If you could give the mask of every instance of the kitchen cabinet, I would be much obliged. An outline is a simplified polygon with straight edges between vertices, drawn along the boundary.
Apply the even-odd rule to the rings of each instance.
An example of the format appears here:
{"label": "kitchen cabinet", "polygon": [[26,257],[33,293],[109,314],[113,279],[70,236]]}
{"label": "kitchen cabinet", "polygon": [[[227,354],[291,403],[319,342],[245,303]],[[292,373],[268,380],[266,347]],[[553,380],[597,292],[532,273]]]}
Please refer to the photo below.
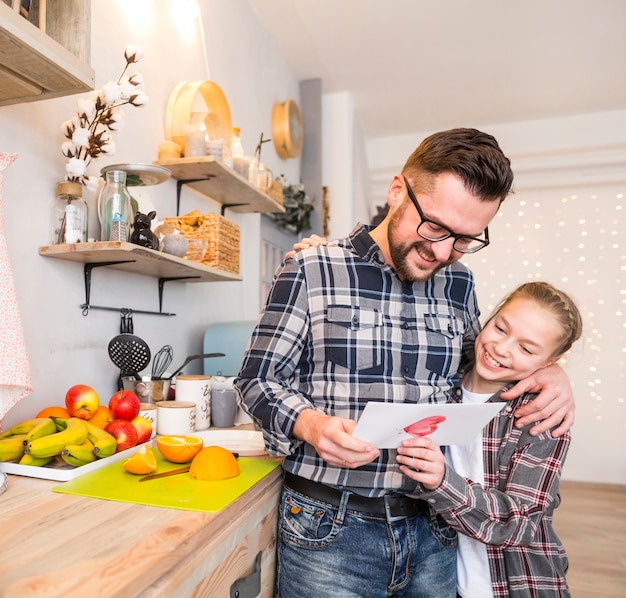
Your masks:
{"label": "kitchen cabinet", "polygon": [[[90,5],[88,0],[57,0],[50,2],[41,0],[32,3],[31,12],[37,11],[37,26],[4,2],[0,2],[0,106],[64,96],[94,89],[94,72],[89,64],[90,36]],[[19,8],[20,0],[13,0],[13,5]]]}
{"label": "kitchen cabinet", "polygon": [[[0,562],[0,594],[6,598],[43,596],[128,598],[140,596],[176,597],[197,596],[228,597],[233,583],[252,574],[258,564],[260,570],[261,598],[273,597],[278,505],[282,483],[282,469],[278,467],[224,509],[216,513],[177,510],[55,493],[50,490],[59,482],[9,475],[8,489],[2,496],[0,523],[3,556]],[[249,598],[254,595],[240,591],[241,598]]]}
{"label": "kitchen cabinet", "polygon": [[257,212],[262,213],[268,213],[285,212],[284,205],[269,195],[260,191],[237,173],[212,157],[207,156],[160,160],[153,163],[157,165],[165,167],[178,182],[177,213],[179,213],[180,187],[185,184],[202,194],[221,204],[223,213],[225,208],[241,213]]}

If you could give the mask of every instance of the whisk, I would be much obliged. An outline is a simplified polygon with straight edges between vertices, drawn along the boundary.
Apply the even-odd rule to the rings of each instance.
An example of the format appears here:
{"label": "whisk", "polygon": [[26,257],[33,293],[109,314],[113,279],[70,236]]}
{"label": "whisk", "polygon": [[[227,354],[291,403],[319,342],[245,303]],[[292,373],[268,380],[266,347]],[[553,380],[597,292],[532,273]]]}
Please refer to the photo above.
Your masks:
{"label": "whisk", "polygon": [[152,380],[157,380],[161,379],[173,360],[173,348],[169,345],[164,345],[154,356],[152,367]]}

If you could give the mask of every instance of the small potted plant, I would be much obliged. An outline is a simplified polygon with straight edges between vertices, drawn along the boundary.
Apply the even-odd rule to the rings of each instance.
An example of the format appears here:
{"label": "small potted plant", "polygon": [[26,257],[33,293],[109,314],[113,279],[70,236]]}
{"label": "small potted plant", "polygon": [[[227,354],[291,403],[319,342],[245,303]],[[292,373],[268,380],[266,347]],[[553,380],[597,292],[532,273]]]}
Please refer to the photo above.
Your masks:
{"label": "small potted plant", "polygon": [[310,217],[314,209],[315,200],[310,198],[306,192],[302,184],[288,184],[284,175],[280,175],[276,180],[283,186],[283,202],[285,209],[285,213],[277,213],[273,215],[274,219],[281,228],[290,230],[296,234],[300,234],[303,231],[311,229]]}

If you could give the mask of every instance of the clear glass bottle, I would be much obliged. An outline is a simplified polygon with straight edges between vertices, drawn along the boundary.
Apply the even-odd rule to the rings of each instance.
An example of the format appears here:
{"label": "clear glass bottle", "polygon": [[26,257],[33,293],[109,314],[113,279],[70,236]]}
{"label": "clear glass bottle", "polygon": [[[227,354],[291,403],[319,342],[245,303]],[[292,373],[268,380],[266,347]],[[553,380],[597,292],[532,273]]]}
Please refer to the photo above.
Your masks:
{"label": "clear glass bottle", "polygon": [[249,159],[245,155],[241,140],[240,132],[239,128],[234,127],[232,130],[231,146],[230,147],[232,161],[234,170],[245,179],[248,179]]}
{"label": "clear glass bottle", "polygon": [[245,154],[241,140],[240,128],[235,127],[232,129],[231,148],[231,154],[232,158],[241,158],[245,157]]}
{"label": "clear glass bottle", "polygon": [[103,209],[101,239],[103,241],[128,241],[130,236],[131,224],[131,200],[130,195],[126,187],[126,171],[113,170],[106,173],[106,185],[102,191],[101,202],[101,208]]}
{"label": "clear glass bottle", "polygon": [[56,189],[56,197],[53,207],[53,231],[52,244],[59,244],[88,242],[88,205],[82,198],[82,184],[73,182],[58,182]]}

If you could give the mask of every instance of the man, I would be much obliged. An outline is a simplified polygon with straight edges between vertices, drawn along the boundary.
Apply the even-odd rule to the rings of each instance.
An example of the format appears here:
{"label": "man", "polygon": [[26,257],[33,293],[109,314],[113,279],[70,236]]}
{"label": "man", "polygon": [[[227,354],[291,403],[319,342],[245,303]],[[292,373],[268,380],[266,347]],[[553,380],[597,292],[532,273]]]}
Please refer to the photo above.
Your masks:
{"label": "man", "polygon": [[[458,261],[463,254],[478,251],[489,243],[488,225],[512,187],[511,165],[492,136],[473,129],[456,129],[435,134],[424,140],[393,179],[387,193],[388,215],[372,231],[358,225],[348,238],[325,246],[308,248],[287,259],[278,272],[236,381],[246,410],[263,431],[268,452],[284,457],[285,485],[280,510],[277,593],[279,597],[415,596],[432,598],[455,597],[455,535],[429,510],[426,502],[412,499],[418,484],[402,474],[394,450],[380,450],[351,435],[366,402],[446,402],[463,357],[468,357],[480,324],[472,273]],[[546,420],[535,428],[544,429],[565,418],[557,433],[563,433],[573,420],[573,401],[566,375],[554,365],[519,383],[510,398],[528,390],[544,389],[519,422]]]}

